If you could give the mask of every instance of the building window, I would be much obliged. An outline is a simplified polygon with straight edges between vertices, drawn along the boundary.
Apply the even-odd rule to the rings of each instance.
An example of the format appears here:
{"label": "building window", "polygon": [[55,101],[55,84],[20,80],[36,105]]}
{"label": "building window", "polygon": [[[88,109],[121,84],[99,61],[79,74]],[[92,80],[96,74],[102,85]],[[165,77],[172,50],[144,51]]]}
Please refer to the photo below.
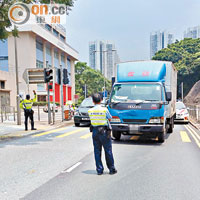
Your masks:
{"label": "building window", "polygon": [[67,67],[68,73],[69,81],[68,85],[71,85],[71,63],[69,58],[67,58]]}
{"label": "building window", "polygon": [[61,64],[63,68],[67,67],[65,65],[65,58],[64,54],[61,54]]}
{"label": "building window", "polygon": [[0,81],[0,85],[1,89],[5,89],[5,81]]}
{"label": "building window", "polygon": [[45,89],[45,85],[43,84],[37,84],[37,91],[47,91]]}
{"label": "building window", "polygon": [[45,24],[45,28],[49,31],[51,32],[52,28],[49,24]]}
{"label": "building window", "polygon": [[65,42],[65,38],[66,39],[63,35],[60,35],[60,37],[61,41]]}
{"label": "building window", "polygon": [[9,71],[8,64],[8,41],[6,40],[2,41],[1,39],[0,42],[0,70],[5,71]]}
{"label": "building window", "polygon": [[51,53],[51,49],[49,44],[47,44],[46,47],[46,61],[48,62],[48,66],[46,67],[51,67],[52,65],[52,60]]}
{"label": "building window", "polygon": [[37,68],[43,68],[43,43],[37,40],[36,41],[36,60]]}
{"label": "building window", "polygon": [[53,30],[53,34],[57,37],[59,37],[59,32],[54,29]]}
{"label": "building window", "polygon": [[42,62],[38,60],[36,60],[36,68],[43,68],[43,62]]}
{"label": "building window", "polygon": [[59,68],[59,54],[57,49],[54,49],[54,67]]}

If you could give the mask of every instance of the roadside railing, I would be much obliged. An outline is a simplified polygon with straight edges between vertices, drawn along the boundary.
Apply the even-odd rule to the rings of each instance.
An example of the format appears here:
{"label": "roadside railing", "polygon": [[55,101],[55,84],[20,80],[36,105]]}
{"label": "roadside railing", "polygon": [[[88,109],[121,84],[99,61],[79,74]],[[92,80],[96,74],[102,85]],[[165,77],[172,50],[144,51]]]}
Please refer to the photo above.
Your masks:
{"label": "roadside railing", "polygon": [[15,121],[16,119],[16,112],[15,107],[7,106],[3,106],[1,107],[0,108],[0,122],[4,123],[2,122],[6,121]]}
{"label": "roadside railing", "polygon": [[200,105],[194,105],[186,104],[189,114],[189,117],[198,122],[199,120],[200,122]]}
{"label": "roadside railing", "polygon": [[[17,111],[15,107],[9,106],[3,106],[1,107],[0,108],[0,123],[9,122],[16,122],[17,120]],[[33,106],[34,116],[34,121],[48,121],[48,112],[44,112],[45,108],[45,106],[44,106],[36,105],[38,106]],[[55,121],[60,121],[62,120],[61,113],[61,109],[59,106],[55,113]],[[22,124],[24,120],[24,112],[25,111],[21,110],[21,120]],[[51,111],[51,118],[53,121],[53,114]]]}

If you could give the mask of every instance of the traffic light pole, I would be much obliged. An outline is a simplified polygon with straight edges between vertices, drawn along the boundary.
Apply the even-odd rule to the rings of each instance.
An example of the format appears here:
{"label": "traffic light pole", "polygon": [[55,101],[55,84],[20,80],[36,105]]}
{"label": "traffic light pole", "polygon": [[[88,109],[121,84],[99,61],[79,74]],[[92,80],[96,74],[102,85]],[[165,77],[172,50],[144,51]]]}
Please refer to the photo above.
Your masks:
{"label": "traffic light pole", "polygon": [[56,69],[54,66],[53,71],[53,124],[55,124],[55,83],[56,73]]}
{"label": "traffic light pole", "polygon": [[181,84],[181,93],[182,103],[184,99],[183,94],[183,81]]}
{"label": "traffic light pole", "polygon": [[48,102],[48,124],[51,124],[51,114],[50,101],[50,94],[49,85],[50,85],[48,81],[47,85],[48,89],[47,88]]}
{"label": "traffic light pole", "polygon": [[61,64],[60,67],[60,75],[61,79],[60,77],[61,81],[61,86],[60,84],[61,88],[61,108],[62,122],[64,121],[64,109],[63,96],[63,69]]}

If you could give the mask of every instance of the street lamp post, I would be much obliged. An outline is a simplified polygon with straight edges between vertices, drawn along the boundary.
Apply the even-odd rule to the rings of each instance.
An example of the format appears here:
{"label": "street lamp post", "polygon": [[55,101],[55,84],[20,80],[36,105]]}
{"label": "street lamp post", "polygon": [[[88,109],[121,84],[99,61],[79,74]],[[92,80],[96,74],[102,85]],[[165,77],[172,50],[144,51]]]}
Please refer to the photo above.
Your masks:
{"label": "street lamp post", "polygon": [[[19,84],[18,69],[18,61],[17,46],[17,40],[16,36],[14,36],[14,40],[15,56],[15,65],[16,75],[16,79],[17,95],[16,99],[17,107],[17,125],[21,125],[21,116],[20,103],[19,88]],[[16,25],[15,28],[16,30]]]}

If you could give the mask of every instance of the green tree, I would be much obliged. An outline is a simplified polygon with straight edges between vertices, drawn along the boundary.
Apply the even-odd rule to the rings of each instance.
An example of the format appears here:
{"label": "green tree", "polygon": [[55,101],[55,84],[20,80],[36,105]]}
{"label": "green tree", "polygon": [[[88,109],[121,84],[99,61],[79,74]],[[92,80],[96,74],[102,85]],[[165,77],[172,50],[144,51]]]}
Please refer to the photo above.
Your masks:
{"label": "green tree", "polygon": [[[2,0],[0,4],[0,40],[8,39],[7,38],[10,33],[5,29],[11,26],[11,23],[8,17],[8,11],[11,5],[12,5],[17,2],[23,2],[28,4],[33,1],[31,0]],[[68,8],[68,10],[71,10],[71,6],[72,8],[74,4],[74,0],[54,0],[55,3],[65,4]],[[42,0],[39,2],[44,3],[49,3],[52,1],[50,0]],[[17,30],[13,30],[11,34],[15,36],[17,35]]]}
{"label": "green tree", "polygon": [[185,39],[180,41],[176,41],[174,44],[168,45],[168,48],[163,49],[157,52],[153,58],[151,59],[156,60],[160,60],[169,61],[173,62],[178,71],[178,86],[180,86],[181,82],[184,82],[184,96],[189,92],[192,87],[200,78],[200,39],[185,38]]}
{"label": "green tree", "polygon": [[[97,71],[89,67],[86,63],[80,62],[78,62],[75,66],[75,74],[76,94],[79,95],[79,99],[78,103],[80,104],[83,100],[85,98],[83,89],[86,83],[87,87],[88,95],[89,96],[96,92],[102,92],[102,91],[104,87],[104,77],[101,73],[100,71]],[[111,81],[105,78],[106,88],[106,90],[110,92],[111,90]]]}

